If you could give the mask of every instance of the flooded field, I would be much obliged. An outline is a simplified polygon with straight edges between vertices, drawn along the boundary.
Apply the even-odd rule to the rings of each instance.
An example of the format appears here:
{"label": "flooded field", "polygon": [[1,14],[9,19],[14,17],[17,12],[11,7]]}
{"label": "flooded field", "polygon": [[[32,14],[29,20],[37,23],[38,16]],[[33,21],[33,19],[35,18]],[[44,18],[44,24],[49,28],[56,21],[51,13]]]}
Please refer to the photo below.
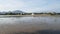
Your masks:
{"label": "flooded field", "polygon": [[[41,34],[43,34],[43,31],[44,33],[49,33],[49,32],[52,32],[53,34],[58,33],[60,32],[60,17],[59,16],[55,17],[55,16],[45,16],[44,18],[43,16],[39,16],[39,17],[33,17],[33,16],[29,16],[29,17],[20,17],[20,16],[19,17],[16,17],[16,16],[15,17],[5,17],[5,16],[0,16],[0,34],[23,34],[24,33],[24,34],[29,34],[29,33],[31,34],[33,34],[33,33],[30,33],[30,32],[35,32],[35,34],[39,34],[39,31]],[[26,32],[29,32],[29,33],[26,33]],[[37,31],[38,33],[36,33]],[[56,32],[56,31],[58,31]],[[42,33],[41,32],[42,32]]]}

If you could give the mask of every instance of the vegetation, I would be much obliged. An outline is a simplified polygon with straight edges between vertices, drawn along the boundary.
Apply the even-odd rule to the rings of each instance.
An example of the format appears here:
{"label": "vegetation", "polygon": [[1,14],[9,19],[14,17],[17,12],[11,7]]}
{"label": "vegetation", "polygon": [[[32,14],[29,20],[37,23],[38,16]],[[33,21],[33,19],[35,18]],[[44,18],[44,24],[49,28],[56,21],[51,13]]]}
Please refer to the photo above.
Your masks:
{"label": "vegetation", "polygon": [[[19,10],[15,10],[15,11],[4,12],[6,13],[2,12],[2,14],[0,11],[0,15],[31,15],[33,13],[29,13],[23,12]],[[49,13],[45,12],[46,13],[42,12],[40,13],[34,13],[34,15],[39,15],[43,14],[50,15],[60,15],[60,13],[52,12],[47,12]]]}

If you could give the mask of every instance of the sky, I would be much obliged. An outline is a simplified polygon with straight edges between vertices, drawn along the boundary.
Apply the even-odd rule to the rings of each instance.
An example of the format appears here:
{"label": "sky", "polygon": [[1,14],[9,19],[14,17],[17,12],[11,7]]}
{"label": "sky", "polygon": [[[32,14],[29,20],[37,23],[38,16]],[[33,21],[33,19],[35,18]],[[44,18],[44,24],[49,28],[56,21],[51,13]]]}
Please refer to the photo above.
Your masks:
{"label": "sky", "polygon": [[0,11],[8,11],[19,10],[27,12],[45,12],[43,11],[51,12],[55,11],[56,12],[60,12],[60,0],[0,0]]}

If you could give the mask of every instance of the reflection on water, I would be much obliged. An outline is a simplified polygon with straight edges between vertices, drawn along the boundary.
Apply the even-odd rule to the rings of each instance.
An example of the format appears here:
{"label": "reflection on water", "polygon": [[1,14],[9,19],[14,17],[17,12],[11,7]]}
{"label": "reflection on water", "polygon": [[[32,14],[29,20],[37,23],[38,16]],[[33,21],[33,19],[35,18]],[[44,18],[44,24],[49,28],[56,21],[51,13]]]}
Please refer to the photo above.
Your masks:
{"label": "reflection on water", "polygon": [[59,23],[60,21],[60,17],[6,17],[4,18],[0,18],[0,25],[1,23],[4,24],[9,24],[9,23],[13,24],[16,23],[14,24],[19,23],[24,23],[28,24],[33,23],[42,23],[40,22],[45,23],[49,23],[47,24],[55,23]]}
{"label": "reflection on water", "polygon": [[50,17],[6,17],[0,18],[0,33],[3,34],[1,33],[5,33],[9,32],[7,33],[12,32],[30,32],[38,30],[47,30],[45,29],[50,30],[60,30],[60,17],[54,17],[50,16],[52,17],[48,16]]}

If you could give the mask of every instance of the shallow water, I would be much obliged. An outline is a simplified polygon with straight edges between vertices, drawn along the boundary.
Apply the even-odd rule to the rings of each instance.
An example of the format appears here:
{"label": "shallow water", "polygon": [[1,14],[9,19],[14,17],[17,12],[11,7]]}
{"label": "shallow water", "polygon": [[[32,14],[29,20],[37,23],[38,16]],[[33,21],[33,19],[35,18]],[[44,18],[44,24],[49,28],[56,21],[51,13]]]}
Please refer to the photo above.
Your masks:
{"label": "shallow water", "polygon": [[1,17],[0,20],[0,34],[8,33],[19,32],[31,32],[39,30],[60,30],[60,17],[49,16],[41,17],[43,16],[38,17],[34,17],[32,16],[30,17]]}

